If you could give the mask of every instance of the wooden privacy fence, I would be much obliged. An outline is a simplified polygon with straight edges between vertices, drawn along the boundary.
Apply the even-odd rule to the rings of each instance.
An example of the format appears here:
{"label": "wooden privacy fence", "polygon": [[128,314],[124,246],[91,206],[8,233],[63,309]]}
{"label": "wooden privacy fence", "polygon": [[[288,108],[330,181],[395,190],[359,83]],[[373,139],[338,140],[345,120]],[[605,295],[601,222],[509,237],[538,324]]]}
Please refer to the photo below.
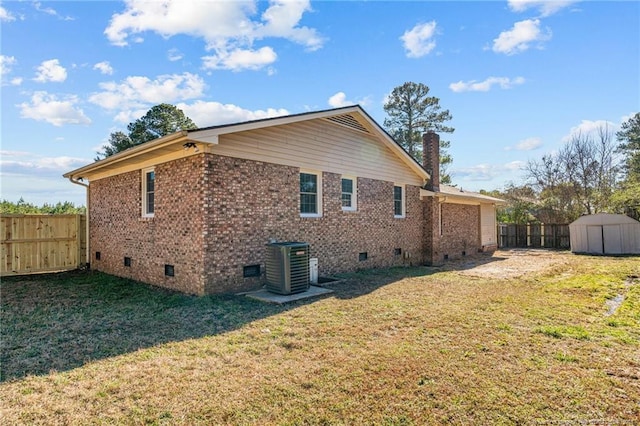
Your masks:
{"label": "wooden privacy fence", "polygon": [[15,275],[60,271],[77,269],[82,265],[86,264],[86,216],[82,215],[6,215],[2,214],[0,218],[1,253],[0,276]]}
{"label": "wooden privacy fence", "polygon": [[570,243],[569,224],[498,224],[499,248],[539,248],[570,249]]}

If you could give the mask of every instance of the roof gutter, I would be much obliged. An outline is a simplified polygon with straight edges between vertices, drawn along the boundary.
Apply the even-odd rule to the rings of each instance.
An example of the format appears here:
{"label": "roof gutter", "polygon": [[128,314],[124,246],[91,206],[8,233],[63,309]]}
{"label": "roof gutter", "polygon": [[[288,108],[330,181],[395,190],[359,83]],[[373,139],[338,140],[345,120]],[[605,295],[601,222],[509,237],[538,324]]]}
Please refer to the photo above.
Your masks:
{"label": "roof gutter", "polygon": [[90,208],[89,204],[90,196],[89,198],[90,189],[89,185],[82,182],[78,180],[74,180],[72,176],[68,176],[69,181],[74,184],[82,186],[86,188],[86,214],[85,233],[86,237],[85,259],[86,265],[90,265],[90,232],[89,234],[90,226],[90,215],[89,217]]}
{"label": "roof gutter", "polygon": [[174,143],[182,139],[186,140],[189,133],[188,131],[183,130],[174,133],[146,143],[141,144],[103,159],[67,173],[62,176],[71,179],[77,176],[79,178],[88,172],[93,172],[109,165],[117,163],[133,156],[153,150],[163,145]]}

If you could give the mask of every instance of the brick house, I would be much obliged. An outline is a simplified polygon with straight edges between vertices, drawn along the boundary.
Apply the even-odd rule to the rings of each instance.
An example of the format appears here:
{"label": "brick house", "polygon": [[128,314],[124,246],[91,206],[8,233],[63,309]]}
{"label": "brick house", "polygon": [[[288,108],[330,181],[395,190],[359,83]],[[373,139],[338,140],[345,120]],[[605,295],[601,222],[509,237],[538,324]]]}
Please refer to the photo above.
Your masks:
{"label": "brick house", "polygon": [[179,132],[156,139],[65,174],[65,178],[87,187],[89,254],[91,269],[193,294],[231,293],[259,288],[264,282],[266,244],[270,241],[303,241],[309,243],[312,257],[318,258],[320,276],[363,269],[401,265],[433,264],[496,248],[496,199],[438,184],[439,137],[433,133],[424,135],[424,167],[413,159],[359,106],[348,107]]}

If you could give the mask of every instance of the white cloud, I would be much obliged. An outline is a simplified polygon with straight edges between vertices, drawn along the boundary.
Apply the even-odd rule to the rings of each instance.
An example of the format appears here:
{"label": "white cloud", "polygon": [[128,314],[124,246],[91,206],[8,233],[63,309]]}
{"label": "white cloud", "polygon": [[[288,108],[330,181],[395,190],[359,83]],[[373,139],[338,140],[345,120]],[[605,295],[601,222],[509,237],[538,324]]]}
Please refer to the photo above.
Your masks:
{"label": "white cloud", "polygon": [[338,92],[332,96],[328,99],[328,103],[331,107],[336,108],[342,107],[355,104],[351,101],[346,100],[346,94],[343,92]]}
{"label": "white cloud", "polygon": [[125,110],[118,112],[114,118],[114,121],[119,123],[126,124],[130,123],[144,116],[148,110],[149,109]]}
{"label": "white cloud", "polygon": [[532,137],[520,141],[513,146],[509,146],[505,147],[505,150],[510,151],[510,150],[525,151],[529,151],[534,150],[542,146],[543,144],[541,139],[537,137]]}
{"label": "white cloud", "polygon": [[568,142],[574,137],[583,135],[587,136],[597,133],[600,128],[604,129],[606,128],[610,130],[616,129],[618,126],[614,123],[609,121],[603,120],[597,120],[593,121],[589,120],[583,120],[580,124],[571,128],[569,134],[562,138],[562,142]]}
{"label": "white cloud", "polygon": [[455,83],[450,83],[449,88],[454,92],[481,91],[485,92],[490,90],[492,86],[497,85],[503,89],[509,89],[516,85],[524,84],[525,80],[523,77],[517,77],[513,79],[505,77],[490,77],[481,82],[477,82],[475,79],[467,82],[460,81]]}
{"label": "white cloud", "polygon": [[206,127],[216,125],[247,121],[274,117],[287,115],[290,113],[285,109],[268,108],[267,110],[248,110],[232,104],[225,104],[214,102],[197,101],[191,104],[180,103],[175,105],[180,109],[200,127]]}
{"label": "white cloud", "polygon": [[53,16],[57,17],[60,19],[68,21],[73,20],[75,19],[69,16],[63,16],[59,14],[56,10],[50,7],[43,7],[41,2],[34,2],[33,5],[36,10],[43,13]]}
{"label": "white cloud", "polygon": [[304,13],[312,10],[309,1],[297,1],[271,0],[267,9],[256,20],[257,6],[263,3],[251,1],[205,2],[194,0],[168,0],[161,2],[150,2],[146,0],[127,0],[125,10],[121,13],[114,14],[109,25],[104,32],[112,44],[120,46],[127,45],[130,38],[148,31],[156,33],[166,38],[180,34],[201,38],[205,41],[207,50],[213,51],[214,55],[204,57],[207,67],[240,70],[244,65],[248,69],[256,69],[271,63],[276,57],[273,47],[265,46],[259,49],[252,47],[255,41],[270,38],[282,38],[303,45],[309,50],[316,50],[323,46],[324,40],[314,29],[298,25]]}
{"label": "white cloud", "polygon": [[504,164],[489,164],[485,163],[465,168],[455,169],[451,171],[451,175],[456,178],[460,178],[466,181],[489,181],[501,175],[519,171],[525,167],[526,163],[523,161],[514,161]]}
{"label": "white cloud", "polygon": [[183,58],[184,55],[177,49],[173,48],[174,49],[170,49],[167,53],[167,57],[169,61],[174,62],[179,60]]}
{"label": "white cloud", "polygon": [[216,55],[202,57],[204,69],[225,69],[235,71],[239,71],[244,69],[257,70],[276,61],[277,56],[274,50],[270,47],[263,47],[257,50],[250,50],[236,49],[230,52],[226,51],[221,51]]}
{"label": "white cloud", "polygon": [[90,96],[89,101],[109,110],[142,108],[151,105],[162,103],[172,103],[176,101],[196,98],[202,96],[206,85],[200,76],[186,72],[182,74],[162,75],[153,80],[143,76],[130,76],[120,83],[112,82],[100,83],[100,87],[103,91]]}
{"label": "white cloud", "polygon": [[628,121],[637,114],[635,113],[637,112],[631,112],[627,115],[625,115],[621,117],[620,122],[621,124]]}
{"label": "white cloud", "polygon": [[34,2],[33,5],[36,10],[53,16],[57,15],[57,13],[54,9],[49,7],[45,8],[43,8],[41,3],[39,2]]}
{"label": "white cloud", "polygon": [[555,1],[551,0],[508,0],[509,8],[515,12],[523,12],[529,9],[538,9],[542,17],[549,16],[568,6],[577,2],[576,0],[559,0]]}
{"label": "white cloud", "polygon": [[90,124],[91,120],[87,117],[81,109],[76,107],[78,100],[76,96],[68,96],[60,99],[55,95],[40,91],[34,93],[29,103],[23,103],[19,105],[22,118],[30,118],[39,121],[44,121],[56,126],[61,126],[67,124]]}
{"label": "white cloud", "polygon": [[17,63],[16,59],[12,56],[0,55],[0,75],[4,75],[10,73],[11,71],[11,67]]}
{"label": "white cloud", "polygon": [[23,78],[19,77],[15,77],[10,80],[10,84],[14,86],[18,86],[22,84],[23,80]]}
{"label": "white cloud", "polygon": [[515,23],[511,30],[502,32],[494,41],[493,47],[493,51],[497,53],[503,53],[509,55],[523,52],[529,49],[532,43],[537,43],[540,48],[540,43],[551,39],[551,32],[548,28],[544,33],[540,28],[540,19],[530,19],[521,21]]}
{"label": "white cloud", "polygon": [[62,178],[62,174],[92,162],[92,159],[65,156],[57,157],[46,157],[34,152],[0,151],[0,176],[1,190],[3,198],[17,201],[22,197],[28,202],[34,202],[38,204],[46,203],[55,203],[61,201],[71,201],[79,205],[86,204],[85,190],[79,186],[71,184],[68,180]]}
{"label": "white cloud", "polygon": [[400,39],[401,39],[407,52],[407,56],[411,58],[418,58],[427,55],[435,48],[436,44],[433,38],[436,33],[436,22],[434,21],[422,24],[418,24],[410,30],[406,31]]}
{"label": "white cloud", "polygon": [[348,100],[344,92],[338,92],[329,98],[327,102],[333,108],[338,108],[357,104],[365,106],[370,103],[369,97],[362,98],[358,100]]}
{"label": "white cloud", "polygon": [[10,22],[16,20],[15,16],[5,9],[4,7],[0,6],[0,21],[5,22]]}
{"label": "white cloud", "polygon": [[306,27],[299,27],[298,25],[304,13],[312,11],[309,0],[299,1],[271,0],[269,8],[262,14],[262,19],[266,24],[258,26],[256,32],[257,38],[274,37],[284,38],[305,46],[309,50],[313,51],[321,48],[324,42],[323,38],[317,34],[316,30]]}
{"label": "white cloud", "polygon": [[60,65],[58,59],[50,59],[52,60],[43,61],[37,69],[37,74],[34,80],[38,82],[61,82],[65,81],[67,76],[67,72],[65,68]]}
{"label": "white cloud", "polygon": [[[59,171],[64,172],[76,167],[81,166],[89,162],[85,159],[74,157],[63,156],[59,157],[38,157],[38,155],[33,153],[28,153],[30,157],[29,159],[13,160],[3,160],[1,161],[3,171],[12,172],[16,172],[20,170],[28,169],[34,171],[55,171],[57,176]],[[4,157],[4,152],[1,153]]]}
{"label": "white cloud", "polygon": [[94,70],[99,70],[102,74],[111,75],[115,72],[113,68],[110,64],[109,61],[101,61],[103,62],[96,63],[93,67]]}

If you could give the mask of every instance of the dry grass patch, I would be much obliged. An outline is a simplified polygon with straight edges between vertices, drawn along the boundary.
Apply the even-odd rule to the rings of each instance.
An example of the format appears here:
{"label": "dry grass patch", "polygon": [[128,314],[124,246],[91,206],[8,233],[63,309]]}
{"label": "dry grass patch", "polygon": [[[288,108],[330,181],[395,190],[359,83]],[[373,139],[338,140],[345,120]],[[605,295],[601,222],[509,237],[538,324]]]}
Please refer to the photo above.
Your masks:
{"label": "dry grass patch", "polygon": [[[188,297],[97,274],[65,274],[55,277],[5,280],[2,284],[3,323],[2,356],[3,381],[0,385],[3,422],[10,424],[429,424],[549,424],[560,421],[632,424],[640,417],[640,285],[625,285],[628,275],[640,275],[640,258],[600,258],[557,253],[553,265],[517,278],[471,275],[471,265],[462,263],[445,268],[419,268],[372,271],[344,276],[332,297],[280,307],[263,304],[240,297]],[[624,291],[624,300],[613,315],[607,316],[605,302]]]}

